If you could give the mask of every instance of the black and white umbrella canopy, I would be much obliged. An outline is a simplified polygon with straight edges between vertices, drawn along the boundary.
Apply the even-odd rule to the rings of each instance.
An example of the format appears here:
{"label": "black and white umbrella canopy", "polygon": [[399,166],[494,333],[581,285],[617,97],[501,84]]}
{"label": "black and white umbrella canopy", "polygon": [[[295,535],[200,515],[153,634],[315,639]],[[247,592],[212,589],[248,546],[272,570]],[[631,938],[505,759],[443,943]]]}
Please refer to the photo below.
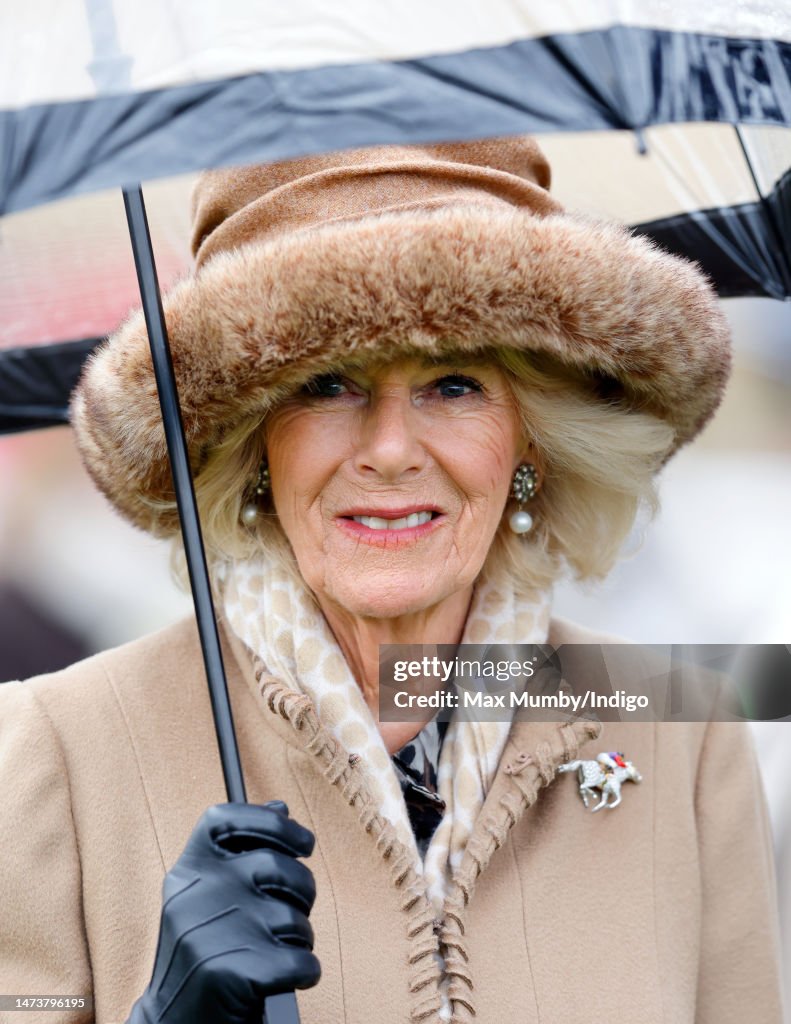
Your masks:
{"label": "black and white umbrella canopy", "polygon": [[40,0],[7,12],[0,103],[5,171],[0,213],[7,213],[67,195],[211,166],[269,160],[353,146],[554,131],[642,130],[655,125],[702,121],[787,126],[791,117],[791,13],[761,0],[674,5],[662,0],[597,0],[584,4],[515,0],[441,0],[372,4],[365,0],[298,0],[285,6],[242,0],[220,6],[211,0],[115,0]]}
{"label": "black and white umbrella canopy", "polygon": [[554,191],[565,205],[628,223],[674,252],[696,259],[724,295],[791,297],[791,10],[757,1],[670,6],[662,0],[600,0],[586,4],[509,0],[440,0],[371,5],[367,0],[299,0],[288,5],[140,0],[41,0],[8,7],[0,47],[0,145],[3,156],[0,220],[0,431],[64,422],[67,397],[85,353],[139,301],[118,187],[161,178],[146,190],[161,277],[165,285],[187,269],[187,213],[191,174],[205,167],[271,160],[363,145],[537,133],[553,167]]}

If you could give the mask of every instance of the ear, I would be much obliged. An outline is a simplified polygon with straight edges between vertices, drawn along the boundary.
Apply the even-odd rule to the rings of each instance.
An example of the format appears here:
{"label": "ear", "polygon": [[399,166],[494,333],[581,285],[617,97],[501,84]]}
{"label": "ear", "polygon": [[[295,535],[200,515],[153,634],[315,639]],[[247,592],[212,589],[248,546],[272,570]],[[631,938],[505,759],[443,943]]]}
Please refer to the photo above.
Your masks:
{"label": "ear", "polygon": [[544,461],[540,452],[532,442],[524,442],[521,446],[516,460],[513,467],[514,473],[520,464],[532,464],[535,468],[537,473],[538,479],[537,489],[540,490],[542,486],[545,472],[545,466]]}

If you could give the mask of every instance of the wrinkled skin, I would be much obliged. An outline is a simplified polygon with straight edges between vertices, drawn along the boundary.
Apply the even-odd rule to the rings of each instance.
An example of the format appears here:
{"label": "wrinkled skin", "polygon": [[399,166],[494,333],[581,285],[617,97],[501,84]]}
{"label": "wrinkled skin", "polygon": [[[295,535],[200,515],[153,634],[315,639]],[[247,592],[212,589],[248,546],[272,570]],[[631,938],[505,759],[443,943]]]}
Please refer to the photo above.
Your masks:
{"label": "wrinkled skin", "polygon": [[[319,376],[280,405],[267,419],[265,440],[276,513],[293,549],[303,577],[315,594],[373,710],[376,705],[378,644],[383,643],[454,643],[460,640],[475,580],[483,565],[508,501],[513,473],[521,461],[538,462],[534,452],[522,442],[518,409],[503,372],[491,362],[435,363],[406,359]],[[419,537],[412,531],[373,531],[349,525],[348,512],[407,509],[430,509],[439,514]]]}

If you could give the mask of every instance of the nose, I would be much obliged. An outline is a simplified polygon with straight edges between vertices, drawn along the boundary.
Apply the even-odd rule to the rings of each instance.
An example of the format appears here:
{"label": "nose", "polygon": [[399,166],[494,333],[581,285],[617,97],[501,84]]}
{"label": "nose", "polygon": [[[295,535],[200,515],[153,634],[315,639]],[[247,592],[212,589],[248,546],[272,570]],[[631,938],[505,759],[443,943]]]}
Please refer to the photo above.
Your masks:
{"label": "nose", "polygon": [[377,476],[388,482],[396,482],[404,476],[419,472],[425,464],[427,455],[420,439],[419,415],[413,406],[408,388],[392,388],[373,395],[364,412],[354,459],[356,470],[366,477]]}

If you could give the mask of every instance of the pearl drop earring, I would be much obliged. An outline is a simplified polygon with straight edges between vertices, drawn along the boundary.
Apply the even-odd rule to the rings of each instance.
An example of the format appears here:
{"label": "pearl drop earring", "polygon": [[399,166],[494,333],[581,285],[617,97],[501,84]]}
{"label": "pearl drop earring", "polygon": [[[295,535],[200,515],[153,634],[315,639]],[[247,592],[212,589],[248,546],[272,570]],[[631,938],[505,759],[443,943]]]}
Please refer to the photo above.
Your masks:
{"label": "pearl drop earring", "polygon": [[268,466],[264,458],[260,465],[256,482],[250,499],[243,505],[240,517],[242,523],[251,530],[256,524],[259,514],[261,500],[270,488],[270,475]]}
{"label": "pearl drop earring", "polygon": [[535,466],[529,463],[519,465],[515,473],[512,486],[512,493],[520,507],[510,516],[509,523],[510,529],[516,534],[526,534],[533,527],[533,517],[525,510],[521,506],[533,498],[538,488],[538,474]]}

